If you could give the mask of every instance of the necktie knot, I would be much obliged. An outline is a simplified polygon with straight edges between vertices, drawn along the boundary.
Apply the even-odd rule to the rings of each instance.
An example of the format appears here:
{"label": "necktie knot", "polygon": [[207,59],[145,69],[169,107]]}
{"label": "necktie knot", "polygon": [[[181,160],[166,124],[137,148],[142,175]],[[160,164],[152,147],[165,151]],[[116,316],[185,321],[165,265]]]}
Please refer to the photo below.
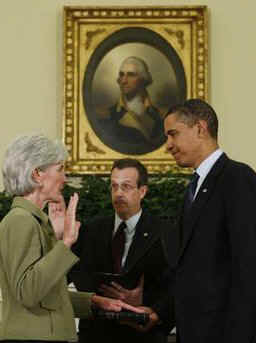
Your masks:
{"label": "necktie knot", "polygon": [[122,266],[122,257],[124,252],[125,242],[125,233],[124,229],[126,228],[126,224],[123,220],[123,222],[121,222],[113,238],[112,243],[112,252],[113,262],[114,272],[119,273],[121,272]]}
{"label": "necktie knot", "polygon": [[115,234],[115,235],[119,232],[124,231],[125,227],[126,229],[126,225],[125,221],[122,221],[119,226]]}
{"label": "necktie knot", "polygon": [[198,176],[197,172],[194,172],[194,173],[190,182],[191,188],[193,192],[194,195],[196,190],[196,189],[199,178],[199,174]]}
{"label": "necktie knot", "polygon": [[198,182],[200,176],[195,172],[192,177],[190,182],[189,183],[187,188],[186,201],[188,206],[190,206],[192,203],[194,199],[194,197],[196,190]]}
{"label": "necktie knot", "polygon": [[193,198],[197,187],[197,184],[199,179],[199,175],[195,172],[193,175],[189,185],[189,190],[190,188]]}

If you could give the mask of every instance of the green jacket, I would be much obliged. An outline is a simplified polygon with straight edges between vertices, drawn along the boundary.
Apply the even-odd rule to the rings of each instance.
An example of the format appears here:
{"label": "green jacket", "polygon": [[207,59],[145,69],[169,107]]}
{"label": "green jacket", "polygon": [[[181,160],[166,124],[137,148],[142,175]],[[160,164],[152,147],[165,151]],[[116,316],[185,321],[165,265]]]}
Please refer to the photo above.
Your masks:
{"label": "green jacket", "polygon": [[[92,294],[79,292],[68,292],[66,282],[66,273],[79,259],[60,241],[56,241],[54,232],[48,221],[48,216],[31,202],[21,197],[16,197],[13,202],[11,210],[0,223],[0,286],[2,290],[2,324],[0,328],[0,340],[33,340],[62,341],[77,341],[74,316],[74,311],[79,317],[91,317],[91,300]],[[75,304],[73,312],[72,304]]]}

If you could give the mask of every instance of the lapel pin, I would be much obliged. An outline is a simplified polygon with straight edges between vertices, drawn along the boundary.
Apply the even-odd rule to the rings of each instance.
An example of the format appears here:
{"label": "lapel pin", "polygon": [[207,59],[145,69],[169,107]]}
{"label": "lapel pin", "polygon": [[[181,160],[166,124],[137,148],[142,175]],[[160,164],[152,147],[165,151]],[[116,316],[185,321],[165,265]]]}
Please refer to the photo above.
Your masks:
{"label": "lapel pin", "polygon": [[205,193],[207,192],[207,189],[205,188],[201,191]]}
{"label": "lapel pin", "polygon": [[148,233],[146,231],[144,234],[144,237],[147,237],[148,235]]}

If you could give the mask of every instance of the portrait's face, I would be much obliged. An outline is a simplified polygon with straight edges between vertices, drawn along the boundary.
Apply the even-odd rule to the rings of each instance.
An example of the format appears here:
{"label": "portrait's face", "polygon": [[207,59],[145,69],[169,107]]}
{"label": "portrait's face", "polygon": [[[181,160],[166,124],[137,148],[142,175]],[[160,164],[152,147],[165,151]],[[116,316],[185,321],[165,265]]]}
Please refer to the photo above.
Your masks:
{"label": "portrait's face", "polygon": [[137,183],[138,179],[138,173],[136,168],[130,168],[120,169],[116,168],[112,170],[111,179],[111,190],[113,207],[121,219],[126,220],[137,213],[138,213],[141,208],[141,201],[144,197],[147,190],[147,186],[138,187]]}
{"label": "portrait's face", "polygon": [[117,80],[120,87],[121,92],[129,99],[131,99],[140,91],[144,84],[143,80],[139,74],[135,65],[131,63],[124,63],[121,67],[119,73],[118,80]]}
{"label": "portrait's face", "polygon": [[178,120],[176,114],[172,114],[167,116],[164,122],[164,126],[165,134],[167,138],[166,146],[168,151],[172,154],[177,164],[182,167],[191,167],[196,168],[200,164],[201,158],[201,154],[202,140],[200,136],[200,127],[197,123],[193,126],[189,126],[186,124]]}
{"label": "portrait's face", "polygon": [[59,198],[62,190],[66,181],[66,178],[64,168],[64,164],[62,163],[57,163],[59,164],[54,164],[47,167],[45,171],[40,171],[40,181],[41,185],[40,190],[40,194],[44,202],[45,201],[59,201]]}

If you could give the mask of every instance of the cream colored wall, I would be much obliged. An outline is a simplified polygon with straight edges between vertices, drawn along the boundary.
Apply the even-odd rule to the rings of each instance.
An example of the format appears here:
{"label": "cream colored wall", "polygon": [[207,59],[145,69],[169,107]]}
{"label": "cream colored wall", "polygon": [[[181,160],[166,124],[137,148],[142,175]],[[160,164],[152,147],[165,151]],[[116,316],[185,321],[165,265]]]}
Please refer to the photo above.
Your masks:
{"label": "cream colored wall", "polygon": [[[80,1],[72,0],[67,1],[61,0],[1,0],[0,9],[0,49],[1,53],[0,64],[0,83],[2,128],[0,138],[0,165],[7,144],[20,134],[40,131],[52,137],[61,137],[62,87],[62,5],[95,5],[95,0]],[[255,35],[256,31],[256,22],[255,18],[256,2],[252,0],[237,1],[209,0],[194,1],[190,0],[178,1],[171,0],[139,1],[128,0],[114,1],[98,0],[96,5],[127,5],[131,7],[138,5],[183,5],[188,4],[207,5],[209,9],[209,24],[210,100],[219,115],[220,123],[220,142],[224,150],[232,157],[250,163],[256,170],[256,155],[254,151],[254,144],[256,120],[254,101],[254,83],[256,79],[256,71],[255,67],[256,55]]]}

